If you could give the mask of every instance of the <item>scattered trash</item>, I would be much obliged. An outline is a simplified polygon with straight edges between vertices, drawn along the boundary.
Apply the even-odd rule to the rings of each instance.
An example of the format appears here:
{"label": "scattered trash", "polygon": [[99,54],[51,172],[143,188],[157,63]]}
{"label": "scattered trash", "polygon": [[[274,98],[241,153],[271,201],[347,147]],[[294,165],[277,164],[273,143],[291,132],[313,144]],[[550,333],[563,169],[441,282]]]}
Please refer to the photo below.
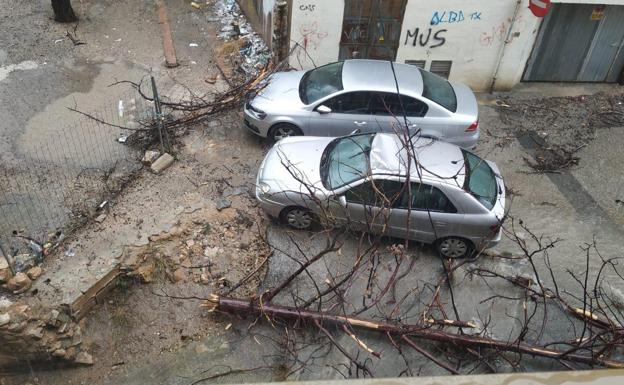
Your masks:
{"label": "scattered trash", "polygon": [[[240,8],[235,0],[220,0],[215,5],[215,12],[219,18],[222,27],[218,36],[225,40],[229,40],[242,38],[246,40],[239,51],[244,60],[240,66],[247,75],[255,76],[259,73],[258,68],[267,64],[271,58],[271,54],[267,46],[260,35],[253,31],[253,28],[242,13]],[[213,18],[206,21],[216,21]]]}
{"label": "scattered trash", "polygon": [[105,214],[101,214],[95,218],[95,220],[97,223],[101,223],[106,219],[107,215]]}
{"label": "scattered trash", "polygon": [[56,39],[54,42],[54,44],[56,44],[63,41],[65,39]]}
{"label": "scattered trash", "polygon": [[123,40],[120,38],[119,38],[115,40],[115,42],[119,42]]}
{"label": "scattered trash", "polygon": [[70,249],[68,250],[63,254],[67,257],[71,257],[70,258],[75,256],[76,255],[75,251],[74,251]]}
{"label": "scattered trash", "polygon": [[121,119],[124,115],[124,107],[123,100],[119,100],[118,105],[118,115]]}
{"label": "scattered trash", "polygon": [[104,201],[100,204],[96,210],[99,211],[100,211],[105,208],[108,204],[108,201],[104,200],[106,201]]}
{"label": "scattered trash", "polygon": [[191,2],[190,4],[193,8],[200,9],[200,5],[199,4],[195,2]]}
{"label": "scattered trash", "polygon": [[35,257],[30,254],[19,254],[13,257],[13,267],[16,273],[24,272],[37,265],[35,261]]}
{"label": "scattered trash", "polygon": [[196,43],[189,43],[189,47],[198,47],[198,44]]}
{"label": "scattered trash", "polygon": [[128,138],[128,136],[126,135],[124,135],[120,137],[116,140],[120,143],[126,143],[126,142]]}

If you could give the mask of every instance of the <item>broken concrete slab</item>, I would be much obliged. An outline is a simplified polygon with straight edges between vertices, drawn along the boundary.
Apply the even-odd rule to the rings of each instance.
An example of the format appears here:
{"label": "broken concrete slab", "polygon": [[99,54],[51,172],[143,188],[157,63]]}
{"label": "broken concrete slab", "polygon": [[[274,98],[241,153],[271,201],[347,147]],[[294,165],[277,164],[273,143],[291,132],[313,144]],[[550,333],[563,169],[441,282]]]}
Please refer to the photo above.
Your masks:
{"label": "broken concrete slab", "polygon": [[151,166],[151,170],[155,173],[158,174],[173,164],[174,160],[173,156],[167,153],[162,154],[157,160],[153,162]]}
{"label": "broken concrete slab", "polygon": [[142,164],[150,165],[154,163],[160,156],[160,152],[158,151],[153,150],[149,150],[144,153],[142,160]]}

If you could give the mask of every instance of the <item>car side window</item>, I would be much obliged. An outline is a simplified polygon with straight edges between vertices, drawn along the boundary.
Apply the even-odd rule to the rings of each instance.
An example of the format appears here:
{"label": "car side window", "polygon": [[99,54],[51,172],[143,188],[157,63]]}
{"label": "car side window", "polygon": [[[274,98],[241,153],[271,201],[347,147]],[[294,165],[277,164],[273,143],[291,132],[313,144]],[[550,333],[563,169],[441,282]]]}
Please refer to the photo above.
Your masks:
{"label": "car side window", "polygon": [[[439,189],[431,185],[416,183],[411,183],[411,208],[415,210],[428,210],[436,212],[457,213],[457,209],[443,192]],[[403,198],[402,206],[407,208],[407,202],[410,200],[406,191]]]}
{"label": "car side window", "polygon": [[369,114],[369,108],[372,95],[370,92],[351,92],[342,94],[330,99],[322,104],[332,109],[332,113],[357,114]]}
{"label": "car side window", "polygon": [[428,110],[428,105],[421,101],[408,96],[402,95],[400,101],[397,94],[389,93],[383,93],[379,92],[374,94],[371,104],[371,113],[375,115],[386,116],[403,116],[403,108],[405,111],[405,115],[411,117],[421,117],[425,116]]}
{"label": "car side window", "polygon": [[386,180],[373,180],[375,181],[366,182],[349,190],[345,193],[345,197],[348,202],[378,207],[399,207],[401,203],[401,195],[404,188],[404,184],[399,182]]}

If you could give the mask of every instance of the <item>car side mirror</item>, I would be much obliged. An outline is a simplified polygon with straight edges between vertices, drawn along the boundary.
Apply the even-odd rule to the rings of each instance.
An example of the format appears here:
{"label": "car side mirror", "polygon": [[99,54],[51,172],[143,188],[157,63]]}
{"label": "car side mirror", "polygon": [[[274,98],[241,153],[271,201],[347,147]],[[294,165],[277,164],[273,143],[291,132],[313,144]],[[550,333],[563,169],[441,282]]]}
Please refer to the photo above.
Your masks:
{"label": "car side mirror", "polygon": [[328,114],[332,112],[331,108],[328,107],[324,105],[321,105],[316,108],[316,111],[321,114]]}
{"label": "car side mirror", "polygon": [[339,195],[341,196],[336,196],[335,199],[341,206],[346,208],[347,206],[347,201],[345,196],[343,195]]}

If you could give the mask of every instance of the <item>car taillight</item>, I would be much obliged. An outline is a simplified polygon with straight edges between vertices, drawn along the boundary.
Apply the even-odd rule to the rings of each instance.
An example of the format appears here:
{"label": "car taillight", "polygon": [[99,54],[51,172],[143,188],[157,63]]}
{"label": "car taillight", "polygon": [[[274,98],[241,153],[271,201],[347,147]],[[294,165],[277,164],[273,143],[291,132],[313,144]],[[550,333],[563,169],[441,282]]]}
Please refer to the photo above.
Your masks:
{"label": "car taillight", "polygon": [[477,130],[479,121],[477,120],[471,124],[468,128],[466,128],[465,132],[473,132]]}
{"label": "car taillight", "polygon": [[498,233],[501,227],[501,224],[500,223],[490,226],[490,229],[494,235],[495,234]]}

